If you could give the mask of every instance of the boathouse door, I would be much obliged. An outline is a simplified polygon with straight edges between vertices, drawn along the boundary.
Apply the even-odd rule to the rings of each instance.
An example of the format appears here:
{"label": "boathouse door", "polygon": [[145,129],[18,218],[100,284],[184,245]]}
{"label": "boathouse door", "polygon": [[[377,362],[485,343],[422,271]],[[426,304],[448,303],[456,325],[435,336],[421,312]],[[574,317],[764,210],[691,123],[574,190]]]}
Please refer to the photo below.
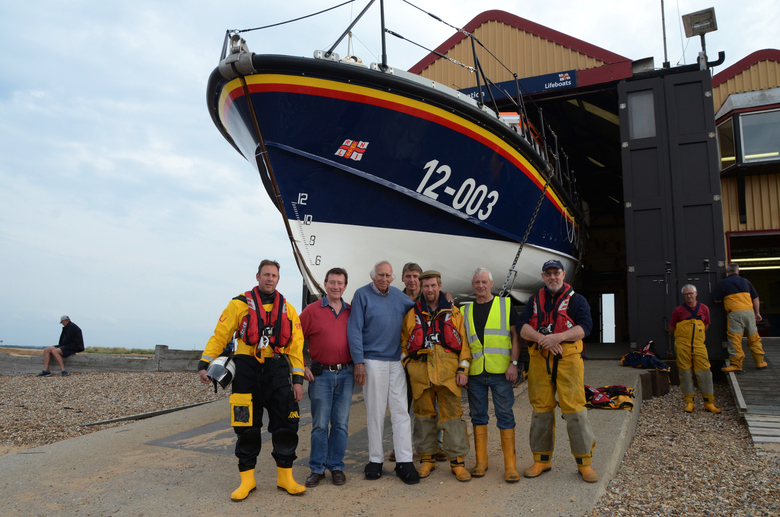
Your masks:
{"label": "boathouse door", "polygon": [[722,345],[725,335],[723,310],[712,302],[712,291],[719,280],[725,276],[725,246],[720,196],[718,157],[709,71],[689,71],[681,73],[672,70],[664,74],[653,73],[618,85],[626,235],[628,307],[631,345],[640,347],[652,339],[660,355],[670,357],[671,342],[665,330],[672,310],[684,301],[679,290],[687,283],[697,286],[699,301],[710,307],[712,323],[707,333],[707,346],[711,358],[725,357]]}

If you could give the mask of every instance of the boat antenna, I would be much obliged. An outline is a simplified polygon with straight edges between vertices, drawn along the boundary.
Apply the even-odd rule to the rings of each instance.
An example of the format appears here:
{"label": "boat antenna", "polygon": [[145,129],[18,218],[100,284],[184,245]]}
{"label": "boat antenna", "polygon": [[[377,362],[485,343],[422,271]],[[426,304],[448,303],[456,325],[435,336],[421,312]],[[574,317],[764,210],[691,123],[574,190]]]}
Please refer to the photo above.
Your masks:
{"label": "boat antenna", "polygon": [[[330,57],[334,50],[343,39],[350,33],[352,29],[367,11],[373,4],[375,0],[370,0],[368,4],[353,21],[348,27],[345,32],[341,35],[331,47],[325,54],[325,57]],[[384,46],[383,51],[384,53]]]}
{"label": "boat antenna", "polygon": [[387,61],[386,46],[385,23],[384,0],[380,0],[380,12],[381,34],[382,56],[381,70],[384,72],[388,69]]}

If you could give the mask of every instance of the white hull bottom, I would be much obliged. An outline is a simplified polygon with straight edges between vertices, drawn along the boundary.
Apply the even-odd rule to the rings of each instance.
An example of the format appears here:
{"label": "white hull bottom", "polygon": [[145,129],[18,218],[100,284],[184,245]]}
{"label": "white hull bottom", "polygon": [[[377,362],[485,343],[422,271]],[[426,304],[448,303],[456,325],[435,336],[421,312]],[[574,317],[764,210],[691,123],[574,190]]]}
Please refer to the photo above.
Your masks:
{"label": "white hull bottom", "polygon": [[[307,224],[291,218],[289,222],[300,254],[297,258],[304,279],[312,293],[320,292],[316,285],[322,286],[326,272],[333,267],[345,268],[349,276],[349,284],[343,299],[350,301],[355,290],[369,282],[371,269],[379,260],[387,260],[393,267],[396,278],[392,285],[402,289],[401,274],[403,265],[409,262],[416,262],[424,269],[435,269],[441,273],[443,290],[451,293],[458,301],[473,297],[471,281],[475,268],[484,267],[491,271],[494,281],[493,291],[496,295],[501,289],[518,248],[518,244],[504,241],[414,231],[314,222]],[[561,260],[567,272],[567,281],[573,275],[577,262],[575,258],[557,251],[526,244],[516,266],[517,274],[511,294],[518,301],[523,303],[542,286],[541,265],[549,259]]]}

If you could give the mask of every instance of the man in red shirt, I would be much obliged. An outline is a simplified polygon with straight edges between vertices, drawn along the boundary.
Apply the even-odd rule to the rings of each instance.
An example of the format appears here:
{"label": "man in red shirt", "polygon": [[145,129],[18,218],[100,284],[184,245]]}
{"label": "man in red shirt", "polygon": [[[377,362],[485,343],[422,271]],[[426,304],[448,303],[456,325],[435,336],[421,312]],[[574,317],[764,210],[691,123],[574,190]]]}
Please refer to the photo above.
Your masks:
{"label": "man in red shirt", "polygon": [[691,284],[687,284],[681,289],[685,303],[679,306],[673,311],[669,325],[669,333],[674,335],[678,369],[679,371],[681,387],[686,405],[684,411],[690,413],[694,411],[694,395],[693,372],[695,372],[702,395],[705,402],[705,410],[714,413],[718,413],[722,411],[714,405],[714,390],[707,350],[705,344],[705,333],[710,323],[710,314],[707,306],[697,301],[697,288]]}
{"label": "man in red shirt", "polygon": [[348,432],[348,423],[354,384],[354,364],[351,358],[347,337],[347,324],[350,313],[350,305],[343,300],[342,296],[347,286],[348,276],[343,268],[333,268],[326,273],[325,284],[326,295],[321,301],[310,304],[303,310],[300,317],[304,335],[308,339],[310,362],[305,369],[304,378],[309,382],[308,387],[313,422],[311,436],[311,452],[309,462],[311,473],[304,483],[307,488],[316,487],[325,476],[325,469],[330,470],[334,485],[345,485],[344,462]]}

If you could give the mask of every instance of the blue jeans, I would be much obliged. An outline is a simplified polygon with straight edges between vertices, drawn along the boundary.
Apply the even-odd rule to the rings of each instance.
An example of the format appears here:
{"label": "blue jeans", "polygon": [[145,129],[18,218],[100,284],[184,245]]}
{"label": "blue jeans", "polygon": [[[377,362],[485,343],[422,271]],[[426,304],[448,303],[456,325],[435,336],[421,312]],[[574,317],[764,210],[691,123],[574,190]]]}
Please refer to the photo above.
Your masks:
{"label": "blue jeans", "polygon": [[512,383],[507,380],[504,374],[492,374],[485,372],[479,375],[469,376],[467,392],[472,424],[476,425],[488,425],[488,389],[492,391],[494,405],[498,429],[511,429],[515,427],[515,422],[513,410],[514,398]]}
{"label": "blue jeans", "polygon": [[325,470],[336,471],[343,471],[345,465],[343,461],[346,449],[348,434],[348,424],[354,384],[354,365],[336,372],[323,369],[322,374],[315,377],[315,382],[310,382],[308,386],[308,392],[311,403],[312,420],[311,449],[309,464],[311,471],[320,474],[324,474]]}

